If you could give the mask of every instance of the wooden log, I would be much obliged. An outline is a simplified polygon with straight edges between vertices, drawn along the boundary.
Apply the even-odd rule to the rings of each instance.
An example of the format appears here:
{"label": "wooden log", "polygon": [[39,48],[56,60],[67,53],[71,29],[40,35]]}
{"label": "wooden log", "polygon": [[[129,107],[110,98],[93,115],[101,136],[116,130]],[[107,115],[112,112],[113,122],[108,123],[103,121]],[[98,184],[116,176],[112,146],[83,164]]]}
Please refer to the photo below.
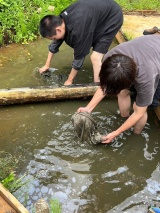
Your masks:
{"label": "wooden log", "polygon": [[56,88],[52,86],[42,86],[31,88],[26,87],[22,88],[0,89],[0,105],[20,104],[24,103],[46,101],[50,101],[66,99],[74,99],[93,96],[98,87],[96,84],[96,86],[92,85],[74,85],[70,86],[64,86]]}
{"label": "wooden log", "polygon": [[127,40],[124,35],[122,31],[120,30],[119,30],[115,37],[117,39],[118,43],[122,43],[127,41]]}

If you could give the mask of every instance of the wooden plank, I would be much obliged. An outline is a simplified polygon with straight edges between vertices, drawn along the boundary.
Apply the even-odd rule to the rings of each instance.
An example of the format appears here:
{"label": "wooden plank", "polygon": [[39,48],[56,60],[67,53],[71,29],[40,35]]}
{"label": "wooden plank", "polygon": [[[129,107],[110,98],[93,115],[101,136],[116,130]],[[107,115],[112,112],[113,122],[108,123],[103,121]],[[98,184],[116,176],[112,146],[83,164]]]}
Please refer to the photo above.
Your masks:
{"label": "wooden plank", "polygon": [[116,35],[116,38],[118,42],[118,43],[122,43],[127,41],[127,40],[124,35],[122,31],[120,29]]}
{"label": "wooden plank", "polygon": [[0,213],[4,213],[9,212],[16,213],[18,212],[14,210],[0,195]]}
{"label": "wooden plank", "polygon": [[[14,213],[29,213],[29,211],[14,197],[0,182],[0,194],[1,198],[0,203],[0,212],[3,213],[2,210],[2,204],[4,204],[4,202],[7,206],[7,202],[9,206],[10,204],[10,209],[14,209],[14,212],[12,213],[16,212]],[[6,200],[6,204],[5,202]],[[4,213],[6,213],[5,211]]]}
{"label": "wooden plank", "polygon": [[23,103],[32,102],[45,101],[49,101],[67,99],[75,99],[80,98],[93,96],[98,87],[96,84],[96,86],[76,85],[71,85],[73,86],[64,87],[66,86],[56,88],[52,86],[41,86],[33,88],[27,88],[29,87],[21,88],[1,89],[0,92],[0,105],[18,104]]}

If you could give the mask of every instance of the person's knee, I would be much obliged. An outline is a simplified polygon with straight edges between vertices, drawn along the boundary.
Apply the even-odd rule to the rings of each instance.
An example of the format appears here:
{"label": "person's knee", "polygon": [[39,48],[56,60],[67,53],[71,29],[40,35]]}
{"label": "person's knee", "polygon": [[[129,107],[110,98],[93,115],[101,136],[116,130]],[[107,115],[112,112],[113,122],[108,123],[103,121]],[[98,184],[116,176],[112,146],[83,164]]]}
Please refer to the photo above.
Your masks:
{"label": "person's knee", "polygon": [[144,128],[147,122],[148,116],[147,111],[143,116],[134,126],[134,133],[136,134],[140,134]]}
{"label": "person's knee", "polygon": [[134,134],[141,134],[141,133],[143,129],[134,128]]}
{"label": "person's knee", "polygon": [[127,89],[123,89],[125,90],[120,90],[122,91],[118,94],[118,98],[128,98],[129,95],[130,97],[130,91]]}

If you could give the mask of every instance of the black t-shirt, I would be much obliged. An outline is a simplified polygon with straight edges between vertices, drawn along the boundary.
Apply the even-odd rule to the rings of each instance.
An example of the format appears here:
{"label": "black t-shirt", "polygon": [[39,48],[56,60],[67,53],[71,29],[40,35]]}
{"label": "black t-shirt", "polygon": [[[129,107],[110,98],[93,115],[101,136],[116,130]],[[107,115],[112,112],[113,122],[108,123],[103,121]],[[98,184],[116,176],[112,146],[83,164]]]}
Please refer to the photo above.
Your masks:
{"label": "black t-shirt", "polygon": [[[113,38],[112,31],[118,30],[117,25],[119,29],[122,23],[123,18],[121,9],[117,3],[112,0],[80,0],[72,4],[67,8],[63,11],[62,11],[60,15],[63,19],[66,27],[66,31],[64,40],[54,41],[52,43],[49,47],[50,52],[54,53],[58,52],[61,44],[65,41],[68,45],[74,49],[74,59],[79,60],[83,59],[89,53],[91,46],[96,51],[102,53],[106,53],[110,45]],[[102,37],[108,37],[105,39]],[[101,45],[98,45],[100,41]]]}

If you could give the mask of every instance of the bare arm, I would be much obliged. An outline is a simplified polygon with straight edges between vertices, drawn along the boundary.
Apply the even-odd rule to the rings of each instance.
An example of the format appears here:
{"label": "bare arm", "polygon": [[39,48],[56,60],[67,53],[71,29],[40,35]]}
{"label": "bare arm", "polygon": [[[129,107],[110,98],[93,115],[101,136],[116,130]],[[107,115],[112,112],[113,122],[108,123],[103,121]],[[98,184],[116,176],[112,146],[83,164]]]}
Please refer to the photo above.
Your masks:
{"label": "bare arm", "polygon": [[71,71],[67,80],[64,84],[65,86],[70,85],[72,84],[74,79],[76,76],[78,72],[81,68],[83,64],[85,57],[82,58],[77,60],[75,58],[72,63],[72,67]]}
{"label": "bare arm", "polygon": [[64,84],[65,86],[70,85],[71,85],[74,79],[78,72],[76,69],[72,68],[68,78],[67,80]]}
{"label": "bare arm", "polygon": [[49,51],[47,59],[45,65],[43,67],[39,68],[39,72],[42,73],[46,71],[47,71],[50,66],[50,64],[54,54],[53,53]]}
{"label": "bare arm", "polygon": [[105,96],[103,93],[103,92],[100,87],[99,87],[95,93],[93,97],[86,107],[81,107],[76,111],[81,112],[86,112],[84,111],[91,113],[92,111],[98,104]]}
{"label": "bare arm", "polygon": [[[106,136],[102,139],[104,139],[103,143],[110,143],[113,139],[126,130],[132,127],[137,124],[140,120],[141,118],[142,120],[143,116],[145,116],[147,109],[147,107],[141,107],[137,106],[134,102],[134,111],[131,115],[117,130],[110,133]],[[145,123],[144,124],[145,126]]]}

